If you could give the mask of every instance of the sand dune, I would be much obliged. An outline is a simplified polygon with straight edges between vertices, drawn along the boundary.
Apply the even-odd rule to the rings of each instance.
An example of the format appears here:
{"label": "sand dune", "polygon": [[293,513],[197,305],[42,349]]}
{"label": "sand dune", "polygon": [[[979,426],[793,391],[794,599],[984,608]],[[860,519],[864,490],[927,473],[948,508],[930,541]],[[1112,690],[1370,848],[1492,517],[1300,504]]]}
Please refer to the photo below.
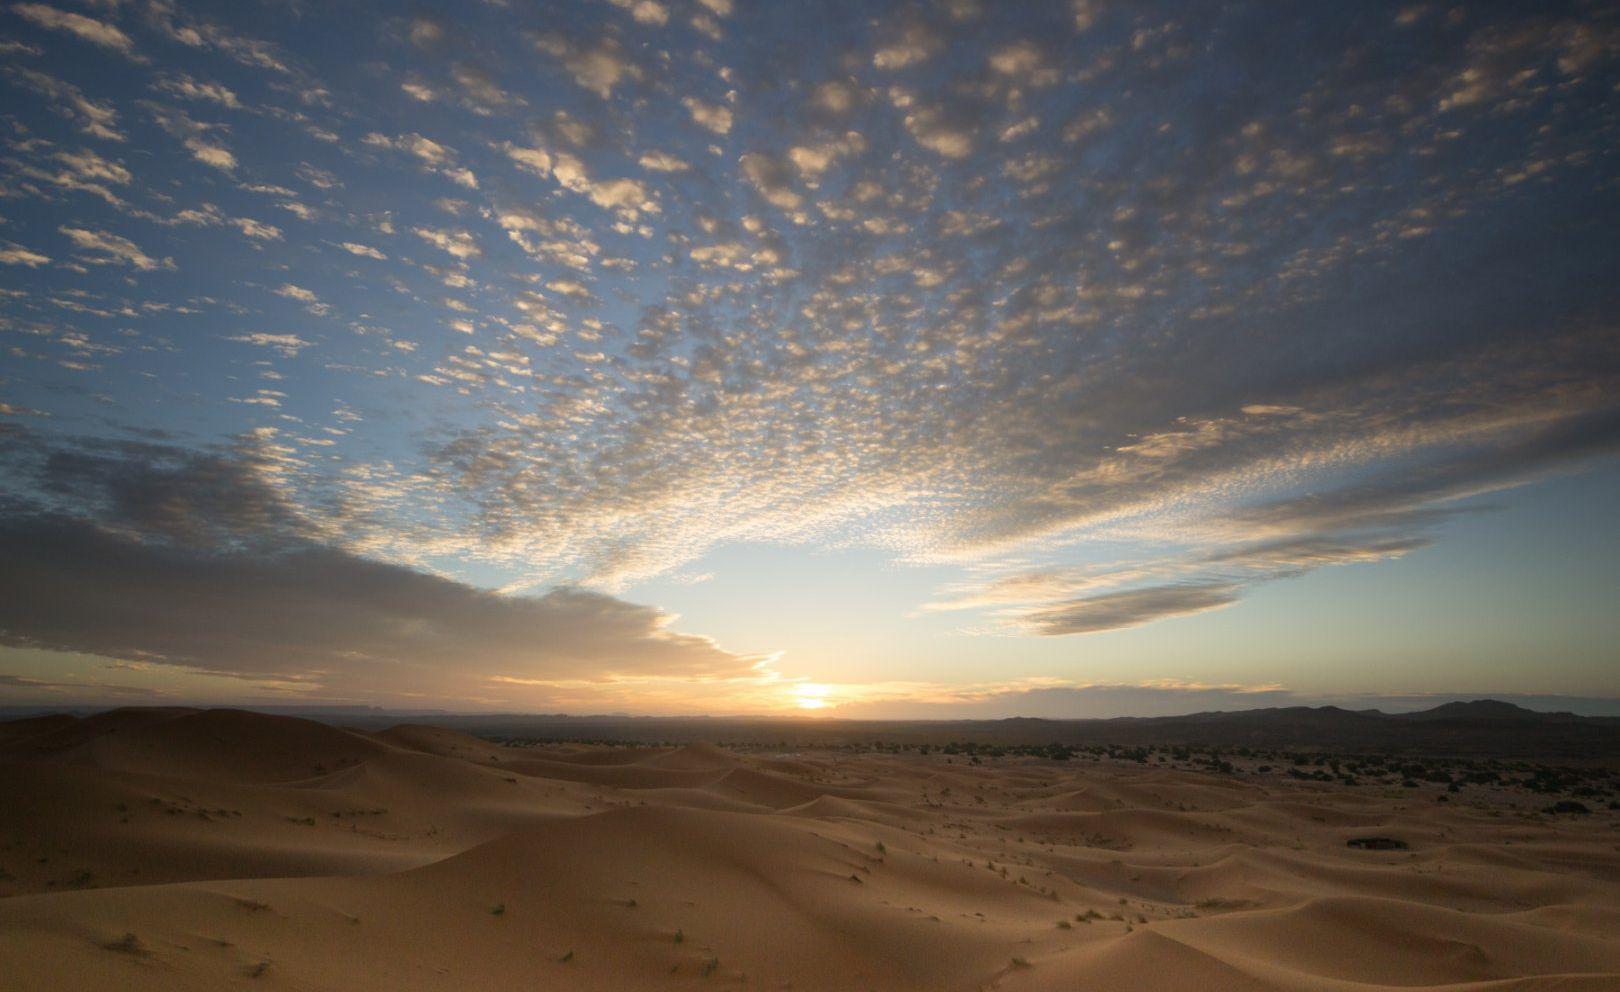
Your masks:
{"label": "sand dune", "polygon": [[[501,746],[433,727],[405,726],[369,735],[297,720],[226,711],[129,710],[81,720],[50,718],[0,726],[0,989],[214,989],[245,984],[294,989],[637,989],[641,988],[908,989],[1620,989],[1620,846],[1614,812],[1560,819],[1488,802],[1442,805],[1404,792],[1091,762],[997,759],[973,766],[938,754],[751,754],[714,747]],[[1368,832],[1401,837],[1409,850],[1358,851],[1345,841]]]}
{"label": "sand dune", "polygon": [[238,711],[154,710],[117,710],[9,742],[4,754],[111,771],[235,783],[302,782],[378,755],[385,747],[370,737],[306,720]]}

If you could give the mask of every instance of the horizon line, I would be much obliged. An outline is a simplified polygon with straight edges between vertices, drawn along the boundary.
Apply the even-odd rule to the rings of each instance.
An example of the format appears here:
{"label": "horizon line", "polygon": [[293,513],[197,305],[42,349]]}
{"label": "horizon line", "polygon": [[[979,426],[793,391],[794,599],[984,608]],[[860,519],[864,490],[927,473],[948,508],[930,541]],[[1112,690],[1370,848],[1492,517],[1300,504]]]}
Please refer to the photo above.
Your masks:
{"label": "horizon line", "polygon": [[[1126,720],[1167,720],[1210,715],[1236,715],[1287,710],[1334,710],[1355,714],[1395,716],[1427,712],[1453,704],[1500,703],[1543,715],[1569,715],[1584,719],[1620,719],[1620,697],[1598,697],[1438,694],[1432,706],[1407,709],[1354,708],[1334,702],[1303,703],[1235,709],[1213,708],[1172,713],[1071,716],[1009,714],[998,716],[877,716],[817,715],[802,712],[670,714],[497,710],[409,709],[363,704],[151,703],[124,703],[0,704],[0,720],[58,714],[75,715],[79,711],[94,715],[123,710],[151,710],[240,711],[272,715],[338,715],[415,717],[560,719],[564,720],[709,721],[745,720],[820,725],[870,723],[897,724],[998,723],[1017,721],[1053,723],[1099,723]],[[1539,698],[1569,703],[1610,704],[1617,708],[1615,713],[1579,713],[1569,709],[1540,709],[1524,703]]]}

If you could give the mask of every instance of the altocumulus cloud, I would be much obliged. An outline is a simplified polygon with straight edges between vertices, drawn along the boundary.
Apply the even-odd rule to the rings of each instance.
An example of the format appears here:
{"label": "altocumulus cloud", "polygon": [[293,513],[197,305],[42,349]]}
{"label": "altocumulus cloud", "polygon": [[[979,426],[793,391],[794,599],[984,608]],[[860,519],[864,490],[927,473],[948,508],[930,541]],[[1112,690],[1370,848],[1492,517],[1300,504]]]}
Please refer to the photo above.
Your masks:
{"label": "altocumulus cloud", "polygon": [[[9,516],[194,583],[210,569],[337,574],[459,606],[427,617],[443,631],[488,608],[513,627],[586,614],[623,657],[733,671],[747,662],[670,634],[663,615],[574,592],[506,602],[410,570],[429,562],[460,580],[540,589],[566,575],[601,593],[625,589],[743,541],[874,548],[893,559],[964,567],[928,609],[981,610],[1009,634],[1087,634],[1211,610],[1265,581],[1416,552],[1482,497],[1613,457],[1620,364],[1615,113],[1620,14],[1577,0],[1518,5],[1073,3],[668,4],[554,0],[542,26],[523,5],[461,4],[451,19],[366,0],[262,18],[243,5],[7,3],[6,109],[40,141],[15,141],[0,164],[5,188],[40,193],[9,220],[0,254],[0,416],[34,410],[64,435],[176,428],[156,383],[187,382],[193,454],[66,444]],[[328,639],[299,657],[312,668],[381,649]],[[568,671],[573,655],[536,652],[529,667]]]}

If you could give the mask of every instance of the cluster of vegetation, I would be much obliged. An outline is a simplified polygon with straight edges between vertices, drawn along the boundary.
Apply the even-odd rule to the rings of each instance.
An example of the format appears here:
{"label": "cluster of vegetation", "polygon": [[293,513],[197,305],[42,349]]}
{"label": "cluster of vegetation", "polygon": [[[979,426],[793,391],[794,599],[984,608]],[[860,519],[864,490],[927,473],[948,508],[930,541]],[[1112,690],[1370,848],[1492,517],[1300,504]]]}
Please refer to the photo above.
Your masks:
{"label": "cluster of vegetation", "polygon": [[[1009,745],[951,741],[940,748],[940,753],[952,756],[966,756],[971,759],[986,758],[1022,757],[1041,758],[1056,761],[1068,761],[1080,754],[1081,750],[1059,743],[1037,744],[1013,744]],[[931,752],[930,745],[919,745],[919,752],[925,755]]]}
{"label": "cluster of vegetation", "polygon": [[[1490,759],[1431,758],[1423,762],[1401,759],[1361,756],[1343,757],[1315,754],[1290,754],[1287,775],[1297,779],[1330,782],[1353,786],[1365,784],[1395,785],[1416,790],[1426,784],[1444,786],[1449,794],[1461,793],[1468,785],[1520,790],[1548,796],[1559,795],[1609,800],[1612,808],[1620,808],[1620,775],[1610,768],[1547,766],[1527,762]],[[1270,771],[1263,766],[1255,771]]]}
{"label": "cluster of vegetation", "polygon": [[[1590,800],[1620,810],[1620,769],[1597,766],[1554,766],[1519,760],[1433,756],[1422,757],[1247,747],[1225,747],[1182,744],[1151,744],[1143,745],[987,742],[971,740],[937,742],[853,741],[793,743],[782,739],[775,748],[841,753],[940,756],[946,761],[980,765],[988,761],[1018,760],[1111,762],[1192,770],[1225,775],[1282,775],[1295,780],[1354,786],[1403,787],[1443,786],[1450,795],[1473,785]],[[568,743],[617,747],[679,746],[679,742],[628,741],[583,737]],[[487,738],[500,745],[528,747],[561,742],[557,740],[495,736]],[[718,742],[720,747],[754,751],[770,747],[759,743]]]}

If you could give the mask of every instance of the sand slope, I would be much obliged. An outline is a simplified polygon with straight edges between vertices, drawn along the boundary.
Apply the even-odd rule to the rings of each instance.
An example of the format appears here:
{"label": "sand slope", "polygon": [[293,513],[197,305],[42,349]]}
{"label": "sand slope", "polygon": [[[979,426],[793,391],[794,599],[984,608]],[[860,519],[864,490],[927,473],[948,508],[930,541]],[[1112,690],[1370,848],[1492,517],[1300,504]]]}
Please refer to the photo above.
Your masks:
{"label": "sand slope", "polygon": [[[371,735],[254,714],[168,710],[0,725],[0,938],[0,989],[576,989],[703,988],[834,989],[1620,989],[1620,832],[1613,812],[1576,819],[1438,805],[1394,793],[1093,763],[1008,760],[969,766],[937,755],[743,754],[700,744],[677,748],[502,747],[431,727],[402,727]],[[1409,851],[1352,851],[1344,840],[1363,833],[1395,834],[1412,845]]]}

